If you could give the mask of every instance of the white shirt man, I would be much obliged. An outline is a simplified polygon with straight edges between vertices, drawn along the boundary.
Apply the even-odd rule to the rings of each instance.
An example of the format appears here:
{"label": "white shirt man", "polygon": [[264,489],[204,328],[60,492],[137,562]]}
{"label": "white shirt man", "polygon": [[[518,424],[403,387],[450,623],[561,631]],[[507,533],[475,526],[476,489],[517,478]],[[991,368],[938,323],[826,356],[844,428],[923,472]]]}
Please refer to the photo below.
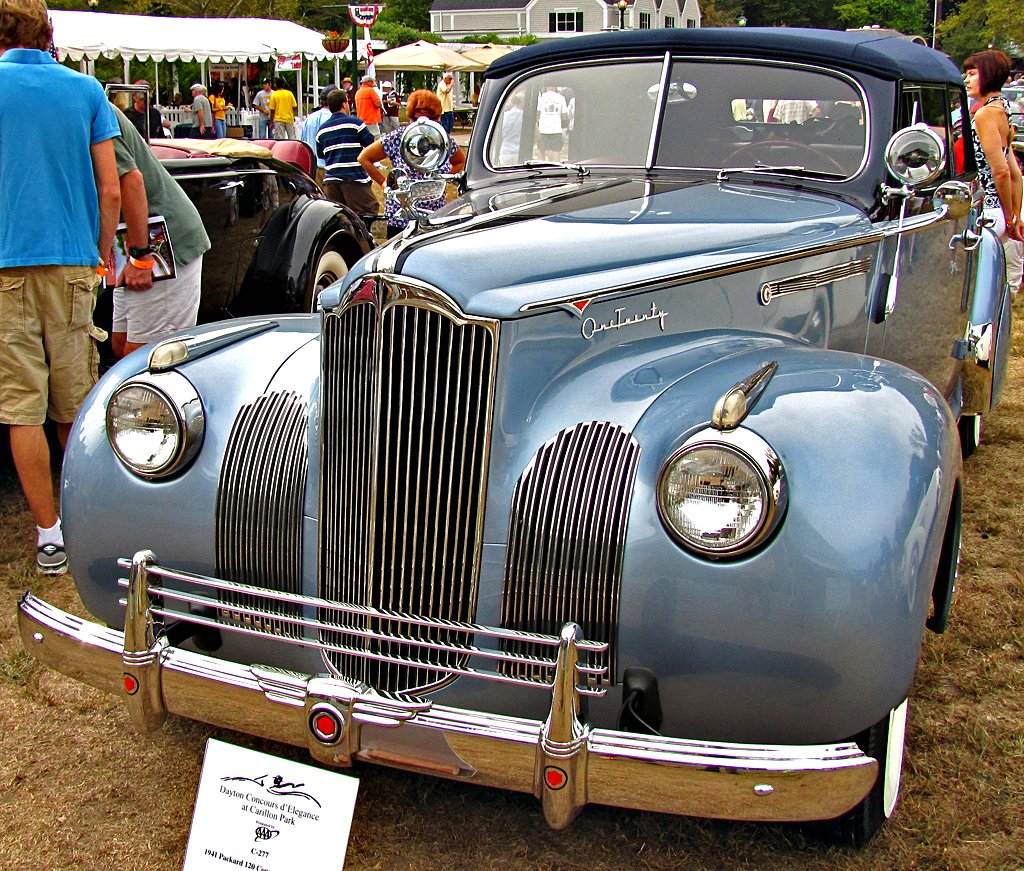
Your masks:
{"label": "white shirt man", "polygon": [[538,122],[539,144],[544,159],[553,160],[560,160],[563,143],[563,133],[568,122],[569,112],[568,105],[564,97],[555,86],[548,86],[538,99]]}

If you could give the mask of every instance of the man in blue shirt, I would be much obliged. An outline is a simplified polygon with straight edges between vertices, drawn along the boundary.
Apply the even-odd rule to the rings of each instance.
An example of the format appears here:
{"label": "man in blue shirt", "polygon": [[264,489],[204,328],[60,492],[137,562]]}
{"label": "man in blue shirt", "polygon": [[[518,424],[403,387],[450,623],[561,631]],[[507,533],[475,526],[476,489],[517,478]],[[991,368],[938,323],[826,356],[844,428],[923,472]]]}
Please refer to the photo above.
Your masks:
{"label": "man in blue shirt", "polygon": [[[100,271],[111,247],[121,206],[113,140],[119,133],[119,126],[98,82],[58,64],[48,51],[53,36],[46,5],[40,0],[4,0],[0,31],[0,296],[19,316],[3,321],[4,340],[0,345],[0,423],[8,424],[12,454],[26,498],[37,525],[37,569],[48,574],[62,574],[68,567],[53,492],[49,446],[42,426],[48,417],[55,422],[61,443],[66,442],[74,416],[96,379],[97,358],[92,317]],[[60,95],[60,110],[25,113],[25,107],[53,105],[54,95]]]}
{"label": "man in blue shirt", "polygon": [[364,147],[373,143],[375,138],[364,122],[357,117],[350,115],[348,97],[344,91],[336,90],[328,94],[328,107],[332,114],[321,126],[317,134],[317,156],[325,160],[324,192],[334,201],[348,207],[363,219],[368,229],[380,211],[380,205],[373,190],[370,179],[358,161],[358,156]]}

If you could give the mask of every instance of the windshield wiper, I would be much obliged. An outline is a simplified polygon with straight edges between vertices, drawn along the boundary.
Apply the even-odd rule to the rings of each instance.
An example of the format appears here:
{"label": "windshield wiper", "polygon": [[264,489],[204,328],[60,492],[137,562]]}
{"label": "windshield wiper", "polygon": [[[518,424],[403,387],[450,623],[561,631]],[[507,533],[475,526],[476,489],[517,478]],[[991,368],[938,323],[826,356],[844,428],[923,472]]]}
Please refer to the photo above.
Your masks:
{"label": "windshield wiper", "polygon": [[796,175],[802,175],[827,178],[844,178],[843,174],[816,170],[808,170],[802,165],[773,165],[757,164],[750,167],[738,167],[720,168],[716,178],[720,182],[727,181],[730,173],[786,173]]}
{"label": "windshield wiper", "polygon": [[560,168],[575,171],[581,179],[589,176],[590,170],[582,164],[574,163],[551,161],[541,161],[531,160],[523,163],[524,167],[533,169],[542,168]]}

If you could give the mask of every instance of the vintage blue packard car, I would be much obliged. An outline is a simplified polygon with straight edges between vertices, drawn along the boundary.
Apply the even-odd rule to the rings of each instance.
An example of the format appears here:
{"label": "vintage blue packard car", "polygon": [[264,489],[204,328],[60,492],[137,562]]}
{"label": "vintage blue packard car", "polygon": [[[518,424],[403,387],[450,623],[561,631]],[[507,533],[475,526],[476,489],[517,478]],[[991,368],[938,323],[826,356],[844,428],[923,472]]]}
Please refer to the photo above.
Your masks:
{"label": "vintage blue packard car", "polygon": [[92,623],[25,593],[19,612],[25,649],[54,668],[123,697],[139,730],[156,730],[170,713],[307,748],[320,764],[346,767],[362,760],[537,795],[550,826],[566,827],[587,803],[729,819],[819,822],[845,844],[866,843],[893,811],[900,780],[908,700],[925,628],[946,629],[959,559],[963,456],[973,451],[1003,383],[1011,319],[1000,244],[982,224],[961,74],[944,55],[890,35],[753,28],[642,31],[580,37],[517,50],[489,67],[459,197],[431,216],[418,205],[447,179],[431,176],[448,142],[428,121],[408,127],[402,142],[413,169],[394,193],[414,220],[319,294],[316,314],[242,319],[199,328],[128,356],[106,374],[80,413],[64,460],[62,506],[73,576]]}

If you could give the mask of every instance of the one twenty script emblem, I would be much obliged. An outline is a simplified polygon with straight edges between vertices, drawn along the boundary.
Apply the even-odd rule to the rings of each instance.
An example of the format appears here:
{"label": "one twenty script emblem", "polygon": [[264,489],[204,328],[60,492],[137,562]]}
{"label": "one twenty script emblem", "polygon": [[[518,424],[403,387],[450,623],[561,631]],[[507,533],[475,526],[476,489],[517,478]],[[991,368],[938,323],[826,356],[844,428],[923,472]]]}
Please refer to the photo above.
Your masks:
{"label": "one twenty script emblem", "polygon": [[603,322],[589,316],[583,319],[581,330],[582,336],[589,340],[599,333],[637,325],[649,321],[657,321],[661,331],[665,331],[665,324],[668,313],[658,308],[657,304],[652,302],[648,312],[626,316],[624,307],[615,309],[613,317]]}

